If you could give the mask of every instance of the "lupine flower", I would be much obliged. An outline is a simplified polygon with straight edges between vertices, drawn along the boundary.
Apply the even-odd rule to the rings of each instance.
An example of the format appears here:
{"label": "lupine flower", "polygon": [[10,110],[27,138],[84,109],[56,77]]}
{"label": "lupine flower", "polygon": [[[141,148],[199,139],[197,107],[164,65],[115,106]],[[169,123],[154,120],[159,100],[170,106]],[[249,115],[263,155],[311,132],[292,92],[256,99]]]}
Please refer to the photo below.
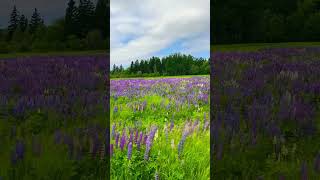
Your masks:
{"label": "lupine flower", "polygon": [[148,135],[146,133],[144,139],[143,144],[146,144],[147,138],[148,140]]}
{"label": "lupine flower", "polygon": [[301,180],[308,180],[308,173],[306,161],[305,163],[304,161],[301,167]]}
{"label": "lupine flower", "polygon": [[174,123],[172,119],[170,126],[170,132],[174,127]]}
{"label": "lupine flower", "polygon": [[137,143],[139,132],[137,128],[134,139],[135,144],[136,143]]}
{"label": "lupine flower", "polygon": [[126,135],[123,133],[120,144],[120,149],[123,150],[126,143]]}
{"label": "lupine flower", "polygon": [[112,127],[112,134],[111,135],[113,139],[115,136],[115,126],[116,128],[115,122]]}
{"label": "lupine flower", "polygon": [[159,180],[159,175],[158,171],[156,171],[155,176],[155,180]]}
{"label": "lupine flower", "polygon": [[62,134],[60,130],[56,130],[54,134],[54,140],[55,144],[60,144],[62,139]]}
{"label": "lupine flower", "polygon": [[320,153],[318,153],[315,159],[314,166],[315,171],[318,173],[320,173]]}
{"label": "lupine flower", "polygon": [[182,138],[179,143],[178,146],[178,154],[180,158],[182,152],[185,141],[188,134],[188,132],[186,129],[183,134]]}
{"label": "lupine flower", "polygon": [[113,153],[113,144],[110,144],[110,157],[112,157]]}
{"label": "lupine flower", "polygon": [[25,150],[25,146],[23,142],[22,141],[18,141],[15,146],[15,148],[14,152],[12,152],[11,157],[11,161],[14,165],[15,163],[16,165],[17,161],[25,159],[24,158]]}
{"label": "lupine flower", "polygon": [[133,140],[133,132],[134,131],[130,130],[130,135],[129,142],[132,142]]}
{"label": "lupine flower", "polygon": [[132,151],[132,142],[130,142],[128,146],[128,151],[127,156],[129,160],[131,159]]}
{"label": "lupine flower", "polygon": [[147,139],[146,146],[146,150],[144,155],[144,159],[147,160],[149,159],[149,154],[151,147],[152,143],[151,142],[151,136],[149,135]]}
{"label": "lupine flower", "polygon": [[25,146],[23,142],[22,141],[18,141],[15,148],[16,155],[18,160],[20,159],[21,161],[24,157],[25,151]]}
{"label": "lupine flower", "polygon": [[118,107],[116,105],[114,108],[114,113],[117,113],[118,111]]}
{"label": "lupine flower", "polygon": [[115,144],[116,148],[118,148],[119,136],[121,135],[118,133],[117,132],[115,140]]}
{"label": "lupine flower", "polygon": [[141,130],[139,140],[137,140],[141,143],[143,139],[143,132]]}

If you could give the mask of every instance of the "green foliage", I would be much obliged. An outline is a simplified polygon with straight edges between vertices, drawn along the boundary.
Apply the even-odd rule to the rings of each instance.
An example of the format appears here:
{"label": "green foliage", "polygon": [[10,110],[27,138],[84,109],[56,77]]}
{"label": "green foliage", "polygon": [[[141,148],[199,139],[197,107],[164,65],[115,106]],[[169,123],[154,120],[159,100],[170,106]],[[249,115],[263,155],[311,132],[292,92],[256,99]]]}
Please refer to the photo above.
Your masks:
{"label": "green foliage", "polygon": [[101,30],[93,30],[88,33],[86,38],[87,44],[88,49],[104,49],[104,43],[101,32],[99,31]]}
{"label": "green foliage", "polygon": [[74,35],[72,35],[68,37],[67,42],[67,47],[72,50],[84,50],[85,48],[85,44],[84,40],[82,40],[78,38]]}
{"label": "green foliage", "polygon": [[211,2],[212,17],[211,22],[211,34],[213,34],[211,43],[214,44],[249,43],[266,42],[281,42],[304,41],[320,41],[319,30],[319,15],[317,15],[320,9],[319,0],[271,0],[267,1],[259,0],[245,0],[247,1],[230,0],[226,1],[222,0],[216,0]]}
{"label": "green foliage", "polygon": [[9,48],[6,42],[1,42],[0,40],[0,54],[4,54],[9,53]]}
{"label": "green foliage", "polygon": [[45,25],[39,11],[35,8],[30,20],[23,14],[20,15],[18,9],[14,6],[10,16],[10,21],[7,29],[0,29],[0,42],[8,43],[6,45],[1,47],[0,53],[17,52],[28,52],[26,51],[41,52],[73,50],[79,51],[82,50],[100,50],[109,48],[108,45],[107,35],[109,30],[107,0],[98,0],[96,6],[95,5],[92,0],[82,0],[77,4],[74,0],[70,0],[67,7],[65,17],[59,19],[49,25]]}
{"label": "green foliage", "polygon": [[210,67],[209,62],[207,59],[192,57],[194,56],[176,53],[162,58],[161,59],[157,57],[152,57],[146,60],[137,60],[134,62],[132,61],[130,66],[126,69],[122,68],[122,64],[119,67],[114,64],[111,73],[111,77],[142,77],[163,76],[167,75],[171,76],[182,75],[202,75],[210,73]]}

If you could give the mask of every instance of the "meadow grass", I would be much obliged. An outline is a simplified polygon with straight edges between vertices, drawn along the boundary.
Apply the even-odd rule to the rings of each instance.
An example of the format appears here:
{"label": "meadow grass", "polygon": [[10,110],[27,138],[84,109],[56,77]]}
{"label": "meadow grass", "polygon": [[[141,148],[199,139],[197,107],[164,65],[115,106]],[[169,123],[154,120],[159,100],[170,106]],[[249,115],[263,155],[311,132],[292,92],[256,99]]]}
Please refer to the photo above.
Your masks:
{"label": "meadow grass", "polygon": [[[175,79],[167,78],[151,78],[151,82],[146,80],[149,78],[137,79],[124,79],[111,81],[111,119],[112,133],[111,142],[114,146],[113,154],[111,158],[111,179],[157,179],[157,177],[161,179],[209,179],[210,173],[210,135],[208,127],[209,123],[209,104],[202,101],[195,96],[189,99],[196,101],[189,104],[185,101],[181,104],[177,103],[188,96],[192,92],[198,94],[201,88],[197,89],[197,82],[201,83],[205,82],[207,87],[209,85],[208,76],[200,76],[196,77],[186,76],[180,76]],[[135,139],[136,133],[140,134],[147,135],[148,139],[146,143],[132,141],[133,145],[131,153],[131,158],[128,157],[129,147],[128,142],[131,138]],[[152,143],[150,153],[147,161],[145,158],[148,145],[148,141],[151,136],[154,127],[157,127],[154,138],[151,138]],[[126,141],[124,144],[124,149],[116,148],[117,139],[123,139],[118,137],[126,137]],[[182,140],[185,132],[187,132],[186,127],[192,128],[184,141]],[[116,96],[117,92],[126,92],[124,95]],[[189,86],[194,82],[196,86]],[[187,88],[186,92],[182,91]],[[205,94],[209,92],[204,91]]]}
{"label": "meadow grass", "polygon": [[285,48],[304,47],[320,47],[320,42],[284,42],[282,43],[255,43],[241,44],[237,44],[217,45],[211,45],[211,52],[226,52],[245,51],[256,51],[269,48]]}
{"label": "meadow grass", "polygon": [[6,59],[17,58],[36,57],[46,57],[67,56],[85,56],[102,55],[106,55],[108,54],[106,50],[95,50],[93,51],[59,51],[41,52],[34,52],[16,53],[0,54],[0,59]]}

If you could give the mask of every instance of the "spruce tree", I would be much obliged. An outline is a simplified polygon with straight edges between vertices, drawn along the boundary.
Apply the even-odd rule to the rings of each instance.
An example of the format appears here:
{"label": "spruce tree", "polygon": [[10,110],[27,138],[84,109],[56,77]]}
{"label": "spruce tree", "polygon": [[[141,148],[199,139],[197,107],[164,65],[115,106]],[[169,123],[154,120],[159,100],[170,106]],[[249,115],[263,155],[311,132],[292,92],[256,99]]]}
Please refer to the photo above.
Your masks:
{"label": "spruce tree", "polygon": [[38,27],[44,24],[43,20],[42,20],[38,11],[36,7],[35,10],[36,11],[34,11],[32,16],[31,19],[29,27],[30,27],[30,32],[31,34],[35,33]]}
{"label": "spruce tree", "polygon": [[81,38],[86,37],[87,33],[92,29],[93,29],[94,21],[94,13],[95,7],[91,0],[80,0],[79,6],[78,8],[77,19],[79,27],[79,34]]}
{"label": "spruce tree", "polygon": [[23,15],[22,14],[19,20],[19,27],[22,32],[25,32],[26,28],[27,30],[28,24],[28,19]]}
{"label": "spruce tree", "polygon": [[95,24],[96,28],[100,30],[102,33],[104,38],[106,38],[107,35],[109,30],[109,20],[110,22],[109,13],[109,8],[107,4],[107,0],[98,0],[95,11]]}
{"label": "spruce tree", "polygon": [[14,5],[11,15],[10,14],[10,19],[8,29],[8,40],[10,41],[12,37],[14,32],[15,32],[18,27],[19,19],[19,14],[17,9],[15,5]]}
{"label": "spruce tree", "polygon": [[65,34],[66,36],[70,35],[75,34],[75,33],[77,29],[77,9],[76,4],[74,0],[69,0],[67,10],[66,8],[65,23]]}

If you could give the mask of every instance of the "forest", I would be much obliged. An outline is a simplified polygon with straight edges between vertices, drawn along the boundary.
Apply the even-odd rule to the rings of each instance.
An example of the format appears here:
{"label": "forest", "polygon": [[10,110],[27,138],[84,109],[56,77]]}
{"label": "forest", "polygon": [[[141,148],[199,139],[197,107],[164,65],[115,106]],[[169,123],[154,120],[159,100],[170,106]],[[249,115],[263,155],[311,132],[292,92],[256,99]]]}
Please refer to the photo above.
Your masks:
{"label": "forest", "polygon": [[295,42],[308,41],[312,42],[320,40],[320,0],[249,0],[242,1],[236,0],[211,0],[211,44],[224,44],[247,43],[257,43],[266,42],[270,43],[287,42]]}
{"label": "forest", "polygon": [[78,0],[80,1],[71,0],[67,1],[67,6],[64,16],[52,23],[47,24],[41,16],[41,10],[35,8],[32,16],[28,18],[23,14],[19,12],[19,7],[14,6],[10,15],[9,23],[7,29],[0,29],[0,53],[33,52],[65,51],[96,50],[104,50],[108,48],[109,26],[109,0],[98,0],[96,4],[89,0]]}
{"label": "forest", "polygon": [[206,75],[210,73],[210,68],[209,59],[199,58],[189,55],[179,53],[175,53],[161,58],[157,57],[152,57],[148,59],[144,59],[140,60],[132,61],[128,68],[124,68],[122,65],[118,66],[114,64],[111,71],[111,77],[115,78],[124,77],[143,77],[166,76],[189,75]]}

